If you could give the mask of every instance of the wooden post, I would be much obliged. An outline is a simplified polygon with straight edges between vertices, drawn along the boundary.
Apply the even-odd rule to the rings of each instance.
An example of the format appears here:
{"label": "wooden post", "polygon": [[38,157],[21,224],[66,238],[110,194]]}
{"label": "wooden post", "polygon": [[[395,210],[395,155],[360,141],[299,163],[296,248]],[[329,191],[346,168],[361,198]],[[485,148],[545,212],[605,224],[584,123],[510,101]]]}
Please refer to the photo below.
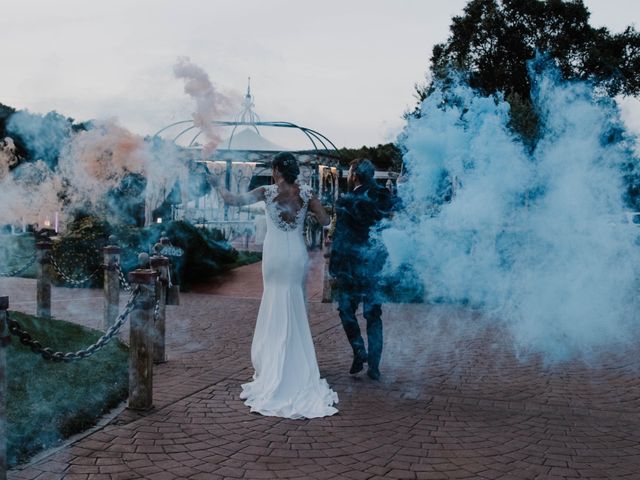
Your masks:
{"label": "wooden post", "polygon": [[329,266],[331,254],[331,244],[329,240],[324,238],[327,233],[323,228],[321,239],[321,246],[324,250],[323,258],[324,256],[323,280],[322,303],[332,303],[332,286],[331,277],[329,273]]}
{"label": "wooden post", "polygon": [[37,261],[37,301],[36,314],[38,317],[51,318],[51,260],[50,255],[53,244],[49,241],[41,241],[36,243]]}
{"label": "wooden post", "polygon": [[6,347],[11,341],[7,319],[7,312],[9,305],[8,297],[0,297],[0,480],[7,480],[7,464],[6,451],[7,439],[6,434],[7,432],[6,423],[7,381],[6,376]]}
{"label": "wooden post", "polygon": [[156,286],[156,301],[159,301],[158,315],[154,323],[155,331],[153,337],[154,344],[153,351],[154,363],[158,364],[166,362],[166,298],[169,280],[169,259],[161,254],[162,245],[158,243],[153,247],[156,254],[150,258],[150,267],[158,273],[158,280]]}
{"label": "wooden post", "polygon": [[119,270],[121,249],[116,244],[116,240],[115,236],[109,236],[109,245],[103,248],[104,264],[104,280],[103,284],[104,294],[104,303],[103,330],[106,331],[113,326],[118,315],[119,307],[119,296],[120,292],[119,279]]}
{"label": "wooden post", "polygon": [[330,257],[326,252],[324,255],[323,289],[322,292],[322,303],[332,303],[332,293],[331,278],[329,274],[329,263]]}
{"label": "wooden post", "polygon": [[130,354],[129,377],[129,391],[128,408],[135,410],[150,410],[153,405],[153,344],[152,340],[153,326],[153,312],[155,305],[155,293],[157,274],[154,270],[148,269],[149,259],[149,254],[143,253],[139,255],[139,268],[129,274],[129,280],[133,288],[140,286],[140,292],[135,302],[130,321]]}
{"label": "wooden post", "polygon": [[[168,305],[176,306],[180,304],[180,288],[177,283],[178,279],[176,273],[175,275],[176,270],[174,269],[174,273],[172,276],[171,271],[172,267],[170,259],[169,260],[170,262],[168,271],[169,279],[169,284],[167,292],[166,303]],[[161,246],[171,246],[170,239],[166,236],[166,232],[162,232],[162,235],[160,239]]]}

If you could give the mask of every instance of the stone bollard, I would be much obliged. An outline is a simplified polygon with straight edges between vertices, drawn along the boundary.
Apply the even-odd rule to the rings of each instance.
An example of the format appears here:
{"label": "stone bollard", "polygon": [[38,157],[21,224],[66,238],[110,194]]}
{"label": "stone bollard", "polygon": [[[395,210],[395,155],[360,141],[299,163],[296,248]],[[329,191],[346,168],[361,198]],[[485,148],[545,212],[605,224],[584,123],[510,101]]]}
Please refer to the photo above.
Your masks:
{"label": "stone bollard", "polygon": [[119,281],[119,270],[121,249],[116,244],[116,237],[112,235],[108,239],[109,244],[103,248],[104,264],[104,280],[103,284],[104,296],[103,330],[106,331],[113,326],[118,315],[120,290]]}
{"label": "stone bollard", "polygon": [[51,260],[50,256],[52,247],[51,241],[41,241],[36,243],[37,261],[37,299],[36,316],[44,318],[51,318]]}
{"label": "stone bollard", "polygon": [[128,408],[134,410],[150,410],[153,405],[153,313],[155,305],[155,292],[157,277],[157,273],[149,268],[149,255],[143,252],[139,257],[139,268],[129,274],[129,281],[133,288],[140,287],[140,291],[131,312],[130,337],[129,391]]}
{"label": "stone bollard", "polygon": [[156,286],[156,301],[158,301],[158,315],[154,322],[155,332],[153,339],[154,343],[153,350],[154,363],[158,364],[166,362],[166,351],[165,347],[166,329],[166,298],[169,285],[169,273],[170,263],[168,258],[159,254],[163,246],[158,242],[154,247],[155,255],[150,258],[150,267],[158,273],[158,280]]}
{"label": "stone bollard", "polygon": [[6,347],[10,342],[11,339],[8,327],[7,316],[7,312],[9,305],[8,297],[0,297],[0,480],[6,480],[7,461],[6,456],[7,437],[6,420],[7,383],[6,374]]}

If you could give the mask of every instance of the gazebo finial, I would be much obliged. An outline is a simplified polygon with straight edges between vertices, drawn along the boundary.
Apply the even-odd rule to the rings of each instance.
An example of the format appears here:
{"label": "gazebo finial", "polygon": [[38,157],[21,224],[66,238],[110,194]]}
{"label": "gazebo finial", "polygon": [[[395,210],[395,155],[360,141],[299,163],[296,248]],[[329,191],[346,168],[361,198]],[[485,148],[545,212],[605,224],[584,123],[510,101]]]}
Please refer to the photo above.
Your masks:
{"label": "gazebo finial", "polygon": [[253,129],[258,133],[260,132],[255,124],[260,120],[257,114],[253,111],[253,107],[255,106],[251,92],[251,78],[249,75],[248,80],[247,91],[243,103],[243,108],[237,117],[240,122],[244,122],[250,124]]}
{"label": "gazebo finial", "polygon": [[255,106],[253,102],[253,98],[251,92],[251,86],[250,82],[251,78],[249,75],[248,80],[248,84],[243,106],[244,107],[244,111],[250,110]]}

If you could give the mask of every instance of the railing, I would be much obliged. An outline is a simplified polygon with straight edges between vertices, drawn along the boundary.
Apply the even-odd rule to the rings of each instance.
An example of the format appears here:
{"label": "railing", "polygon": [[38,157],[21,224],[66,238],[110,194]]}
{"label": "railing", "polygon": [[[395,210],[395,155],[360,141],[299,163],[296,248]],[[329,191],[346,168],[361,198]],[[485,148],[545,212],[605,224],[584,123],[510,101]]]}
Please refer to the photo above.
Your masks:
{"label": "railing", "polygon": [[[120,266],[120,249],[115,243],[115,237],[109,237],[109,246],[103,248],[104,264],[87,278],[79,279],[66,275],[60,265],[51,257],[51,242],[38,242],[31,264],[38,261],[37,290],[37,315],[46,318],[51,317],[51,268],[55,269],[62,278],[74,285],[83,284],[103,269],[104,275],[104,308],[103,321],[105,333],[93,344],[74,352],[62,352],[49,346],[44,346],[34,335],[23,328],[8,312],[9,297],[0,297],[0,480],[6,480],[6,395],[7,389],[6,366],[6,347],[13,337],[45,361],[68,363],[85,359],[97,353],[119,333],[130,317],[129,346],[130,364],[128,408],[136,410],[149,410],[153,404],[153,365],[166,361],[165,344],[166,306],[170,304],[179,305],[179,288],[172,284],[170,274],[170,259],[161,254],[164,250],[175,253],[166,237],[154,246],[154,256],[142,252],[138,257],[138,268],[125,276]],[[122,311],[118,314],[120,285],[131,294]]]}

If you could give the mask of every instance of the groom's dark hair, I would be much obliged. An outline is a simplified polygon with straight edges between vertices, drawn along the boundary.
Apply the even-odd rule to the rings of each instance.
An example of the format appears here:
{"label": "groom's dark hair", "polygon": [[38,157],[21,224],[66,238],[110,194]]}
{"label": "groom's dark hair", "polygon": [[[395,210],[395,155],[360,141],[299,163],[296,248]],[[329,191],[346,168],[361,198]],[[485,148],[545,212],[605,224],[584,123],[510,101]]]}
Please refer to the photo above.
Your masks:
{"label": "groom's dark hair", "polygon": [[363,158],[357,158],[350,162],[350,165],[353,169],[355,175],[358,179],[360,183],[364,184],[368,184],[372,182],[374,178],[375,172],[375,168],[373,164],[369,159]]}
{"label": "groom's dark hair", "polygon": [[282,152],[275,155],[271,163],[271,166],[280,172],[286,182],[291,184],[295,182],[300,174],[300,170],[298,162],[295,156],[289,152]]}

